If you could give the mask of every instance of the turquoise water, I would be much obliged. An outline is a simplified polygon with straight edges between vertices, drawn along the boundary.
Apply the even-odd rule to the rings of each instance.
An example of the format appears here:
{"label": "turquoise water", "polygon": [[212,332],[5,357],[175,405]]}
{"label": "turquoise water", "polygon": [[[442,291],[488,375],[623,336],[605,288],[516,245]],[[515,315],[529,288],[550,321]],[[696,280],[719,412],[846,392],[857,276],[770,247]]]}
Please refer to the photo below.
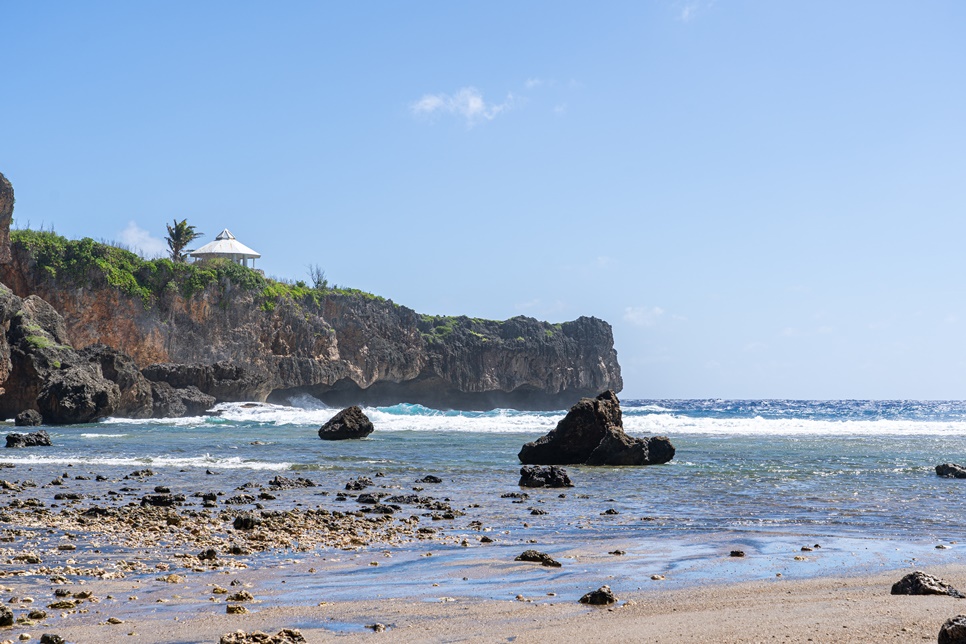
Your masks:
{"label": "turquoise water", "polygon": [[[411,405],[366,410],[377,430],[366,440],[330,442],[317,439],[317,428],[337,411],[305,397],[291,406],[222,404],[213,416],[163,421],[110,420],[86,426],[49,428],[54,448],[6,451],[0,458],[17,466],[5,478],[30,477],[42,483],[66,471],[115,477],[149,466],[172,491],[192,494],[213,484],[208,471],[218,474],[218,489],[231,489],[251,481],[263,484],[277,474],[308,477],[320,486],[303,491],[305,505],[344,510],[358,508],[353,500],[336,502],[333,495],[352,477],[383,474],[377,483],[407,492],[427,473],[444,478],[442,483],[420,493],[452,499],[467,515],[432,526],[475,541],[474,520],[500,538],[490,549],[418,546],[375,569],[351,569],[326,590],[334,597],[357,595],[360,587],[378,583],[383,593],[409,595],[449,567],[456,582],[447,592],[502,597],[510,586],[527,590],[530,577],[518,567],[499,568],[528,546],[574,560],[587,578],[608,577],[640,585],[640,575],[665,574],[676,583],[703,582],[710,577],[738,579],[819,574],[873,566],[902,567],[914,561],[962,562],[956,540],[966,533],[965,480],[940,479],[933,471],[936,463],[966,461],[966,402],[623,401],[625,429],[632,435],[667,434],[678,451],[667,465],[638,468],[568,467],[575,489],[528,491],[531,497],[520,504],[501,495],[518,491],[519,447],[551,430],[565,412],[532,413],[507,410],[483,413],[441,412]],[[801,545],[821,544],[800,567],[790,563]],[[562,571],[541,572],[540,584],[557,575],[574,575],[579,569],[569,565]],[[741,562],[725,557],[731,549],[745,549],[750,556]],[[418,554],[435,547],[432,568]],[[607,556],[613,548],[627,551],[623,557]],[[583,588],[581,578],[574,582],[574,593]],[[308,578],[298,592],[313,588]]]}

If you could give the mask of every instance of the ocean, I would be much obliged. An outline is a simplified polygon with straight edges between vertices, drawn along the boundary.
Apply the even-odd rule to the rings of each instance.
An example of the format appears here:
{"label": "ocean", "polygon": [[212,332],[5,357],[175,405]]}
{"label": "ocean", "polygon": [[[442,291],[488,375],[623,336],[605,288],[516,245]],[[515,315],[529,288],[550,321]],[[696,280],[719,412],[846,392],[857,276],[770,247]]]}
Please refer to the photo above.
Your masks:
{"label": "ocean", "polygon": [[[391,489],[426,488],[420,493],[457,500],[467,515],[432,525],[454,535],[453,545],[413,545],[379,568],[362,567],[322,582],[305,579],[288,593],[310,593],[321,582],[330,598],[350,598],[376,583],[382,596],[437,596],[443,591],[431,585],[443,575],[450,579],[446,594],[493,597],[538,589],[552,577],[577,596],[593,580],[640,587],[656,574],[677,585],[783,577],[802,577],[965,561],[957,541],[966,534],[966,480],[938,478],[933,468],[941,462],[966,462],[966,401],[623,400],[624,429],[633,436],[667,435],[677,450],[670,464],[645,467],[566,467],[576,487],[562,490],[524,490],[518,487],[520,446],[550,431],[566,413],[501,410],[486,412],[439,411],[409,404],[365,409],[376,431],[362,441],[320,441],[316,430],[337,411],[310,397],[299,397],[288,406],[221,403],[210,416],[163,420],[108,419],[91,425],[48,428],[54,447],[4,451],[0,459],[17,467],[3,472],[7,478],[29,476],[39,482],[69,473],[119,477],[137,468],[152,468],[177,492],[202,491],[216,473],[222,487],[264,482],[276,475],[307,477],[333,493],[354,477],[380,474],[379,483]],[[564,562],[564,568],[539,575],[503,565],[528,546],[542,549]],[[354,499],[340,501],[307,488],[303,504],[352,510]],[[487,551],[455,545],[467,536],[475,547],[482,526],[498,538]],[[444,479],[441,485],[416,483],[428,473]],[[745,558],[728,557],[731,550],[744,550]],[[522,490],[528,499],[503,497]],[[432,550],[434,566],[423,564]],[[281,554],[272,565],[285,565]]]}

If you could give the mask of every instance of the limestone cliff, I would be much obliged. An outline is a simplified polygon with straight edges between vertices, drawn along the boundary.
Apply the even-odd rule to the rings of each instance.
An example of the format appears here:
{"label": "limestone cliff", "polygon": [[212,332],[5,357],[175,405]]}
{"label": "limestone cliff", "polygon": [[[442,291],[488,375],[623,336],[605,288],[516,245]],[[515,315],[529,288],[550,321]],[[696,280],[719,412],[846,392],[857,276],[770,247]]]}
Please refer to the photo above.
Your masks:
{"label": "limestone cliff", "polygon": [[[583,317],[557,325],[522,317],[500,322],[459,317],[424,316],[390,301],[360,292],[280,284],[239,266],[183,267],[161,259],[148,263],[125,251],[88,240],[72,241],[14,230],[11,262],[0,266],[0,280],[19,296],[38,295],[64,317],[67,337],[76,349],[100,343],[130,355],[142,368],[157,363],[209,365],[187,373],[156,366],[144,373],[152,380],[163,380],[177,387],[195,386],[221,400],[230,396],[203,387],[224,378],[245,379],[245,394],[255,399],[281,401],[304,391],[331,404],[391,404],[409,402],[440,408],[483,409],[498,407],[553,409],[570,407],[574,400],[608,389],[620,391],[622,383],[610,325],[596,318]],[[222,361],[222,373],[236,365],[247,374],[212,373],[210,365]]]}

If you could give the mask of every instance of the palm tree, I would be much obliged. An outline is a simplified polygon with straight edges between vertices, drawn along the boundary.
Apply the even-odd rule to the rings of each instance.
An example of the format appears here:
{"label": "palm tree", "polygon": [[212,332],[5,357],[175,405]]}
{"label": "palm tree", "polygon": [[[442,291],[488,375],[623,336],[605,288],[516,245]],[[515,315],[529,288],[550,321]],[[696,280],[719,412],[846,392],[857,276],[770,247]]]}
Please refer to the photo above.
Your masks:
{"label": "palm tree", "polygon": [[196,231],[194,226],[187,224],[186,219],[181,220],[180,222],[175,219],[173,225],[167,225],[168,236],[165,238],[170,250],[172,260],[176,262],[184,262],[186,256],[183,252],[186,246],[196,239],[203,236],[204,234]]}

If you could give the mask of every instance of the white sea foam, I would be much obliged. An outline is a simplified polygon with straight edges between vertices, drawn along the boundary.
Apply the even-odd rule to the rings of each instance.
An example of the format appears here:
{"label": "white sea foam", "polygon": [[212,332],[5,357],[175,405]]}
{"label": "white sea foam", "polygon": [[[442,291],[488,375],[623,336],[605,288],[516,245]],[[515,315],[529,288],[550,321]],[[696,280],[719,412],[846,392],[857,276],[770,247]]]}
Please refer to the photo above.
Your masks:
{"label": "white sea foam", "polygon": [[77,455],[73,456],[54,456],[32,455],[20,457],[4,458],[4,462],[27,465],[73,464],[141,467],[148,466],[162,468],[190,468],[245,469],[279,471],[289,469],[293,464],[284,462],[247,461],[237,457],[225,458],[216,458],[207,454],[203,456],[178,458],[163,456],[129,457],[108,457]]}
{"label": "white sea foam", "polygon": [[652,415],[624,416],[624,430],[633,435],[680,434],[785,436],[901,436],[920,435],[931,436],[966,435],[966,422],[958,421],[861,420],[834,421],[793,418],[769,419],[760,417],[750,418],[715,418],[693,417],[675,414],[650,414]]}
{"label": "white sea foam", "polygon": [[79,435],[84,438],[115,438],[126,437],[130,434],[122,433],[83,433]]}

